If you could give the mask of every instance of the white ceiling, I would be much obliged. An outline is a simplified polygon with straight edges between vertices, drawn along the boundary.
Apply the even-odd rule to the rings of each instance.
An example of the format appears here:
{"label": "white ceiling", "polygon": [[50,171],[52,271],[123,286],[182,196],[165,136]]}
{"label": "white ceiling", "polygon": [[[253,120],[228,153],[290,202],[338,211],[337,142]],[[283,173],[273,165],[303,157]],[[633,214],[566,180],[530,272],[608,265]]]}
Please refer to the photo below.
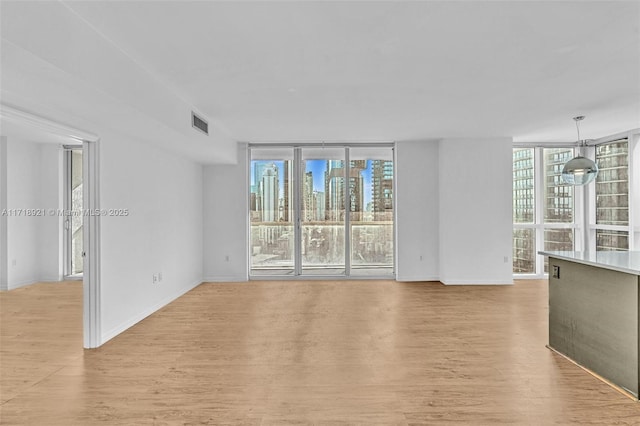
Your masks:
{"label": "white ceiling", "polygon": [[[1,1],[2,62],[1,101],[96,133],[114,131],[142,138],[202,162],[234,162],[236,141],[387,141],[435,139],[445,137],[479,137],[510,136],[520,142],[563,142],[576,140],[572,116],[587,115],[581,127],[583,137],[596,138],[640,127],[640,2],[482,2],[397,1],[393,2],[317,2],[107,1],[19,2]],[[208,139],[190,128],[189,113],[194,108],[209,118],[214,132]]]}

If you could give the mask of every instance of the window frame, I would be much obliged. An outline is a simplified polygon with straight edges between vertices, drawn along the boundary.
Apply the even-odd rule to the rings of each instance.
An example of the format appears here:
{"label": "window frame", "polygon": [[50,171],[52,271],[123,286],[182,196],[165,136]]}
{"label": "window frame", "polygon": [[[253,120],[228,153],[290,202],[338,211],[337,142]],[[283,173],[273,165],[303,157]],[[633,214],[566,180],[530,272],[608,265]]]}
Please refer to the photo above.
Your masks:
{"label": "window frame", "polygon": [[620,133],[609,136],[592,141],[587,144],[587,157],[595,161],[595,156],[596,146],[604,145],[621,141],[627,139],[628,180],[629,184],[628,189],[628,215],[629,219],[627,225],[618,225],[596,224],[596,185],[588,185],[588,190],[586,196],[588,200],[584,207],[588,214],[589,219],[585,234],[585,238],[588,242],[588,249],[591,251],[596,251],[596,233],[598,230],[611,231],[620,231],[627,232],[628,238],[628,251],[636,250],[640,248],[640,206],[636,206],[640,201],[640,190],[639,186],[632,183],[640,181],[640,170],[635,169],[640,165],[640,128],[632,131]]}
{"label": "window frame", "polygon": [[537,253],[544,250],[544,234],[545,230],[556,229],[572,229],[574,233],[574,250],[578,250],[580,246],[579,237],[581,218],[580,206],[582,202],[582,194],[574,188],[573,197],[573,221],[564,223],[550,222],[545,223],[544,219],[545,211],[544,201],[545,197],[544,149],[555,149],[570,148],[574,150],[574,155],[576,155],[576,147],[572,145],[551,144],[519,145],[514,144],[513,149],[534,149],[534,222],[530,223],[519,223],[513,222],[513,229],[530,229],[534,230],[535,245],[535,271],[528,273],[513,273],[514,277],[518,279],[540,279],[548,276],[544,271],[544,266],[545,258]]}
{"label": "window frame", "polygon": [[[535,223],[513,223],[513,229],[535,229],[535,239],[536,253],[544,250],[544,229],[551,229],[574,228],[574,251],[583,251],[585,247],[590,251],[596,251],[596,230],[628,231],[628,251],[640,250],[640,185],[632,183],[640,182],[640,128],[589,141],[584,147],[579,147],[575,144],[547,143],[514,143],[512,149],[530,148],[534,150],[534,183],[535,193],[534,197]],[[552,223],[544,223],[544,207],[543,203],[544,191],[543,148],[574,148],[574,156],[582,149],[582,155],[595,161],[595,146],[615,142],[626,138],[628,142],[629,216],[628,226],[596,224],[596,208],[595,185],[575,186],[573,195],[574,199],[574,215],[572,224]],[[536,255],[536,273],[513,273],[514,279],[543,279],[548,277],[548,273],[544,273],[544,256]]]}
{"label": "window frame", "polygon": [[[346,280],[379,279],[395,279],[397,275],[397,224],[396,197],[392,195],[391,200],[393,213],[392,238],[393,245],[392,254],[392,265],[389,273],[373,274],[364,274],[352,273],[354,269],[351,264],[351,218],[348,208],[345,212],[344,226],[345,234],[345,261],[344,274],[304,274],[303,270],[300,231],[302,215],[301,196],[304,171],[301,166],[303,163],[302,150],[316,148],[320,149],[331,148],[343,149],[345,154],[341,159],[345,165],[345,175],[350,176],[351,159],[350,154],[352,149],[356,150],[365,148],[376,149],[385,148],[390,150],[393,165],[392,172],[392,193],[396,192],[397,184],[396,175],[397,167],[395,143],[391,142],[342,143],[338,142],[276,143],[264,143],[247,143],[247,193],[248,205],[251,206],[251,177],[252,161],[256,159],[253,154],[255,150],[293,150],[293,196],[292,201],[294,206],[292,210],[295,236],[294,240],[295,248],[293,273],[284,275],[277,274],[271,275],[254,274],[251,262],[251,244],[247,244],[248,260],[247,267],[249,280],[268,280],[272,279],[285,280],[312,279],[333,279],[338,278]],[[349,200],[351,191],[348,178],[343,181],[345,201]],[[251,236],[251,218],[247,222],[247,231],[250,242]]]}

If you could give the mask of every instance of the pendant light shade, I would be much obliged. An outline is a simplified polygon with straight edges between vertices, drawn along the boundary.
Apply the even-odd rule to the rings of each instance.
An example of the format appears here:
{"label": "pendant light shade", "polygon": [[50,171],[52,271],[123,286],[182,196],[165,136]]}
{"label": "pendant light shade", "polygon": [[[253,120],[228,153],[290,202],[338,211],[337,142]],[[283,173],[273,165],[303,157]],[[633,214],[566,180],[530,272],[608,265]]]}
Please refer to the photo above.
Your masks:
{"label": "pendant light shade", "polygon": [[569,161],[564,165],[562,172],[562,179],[567,183],[573,185],[585,185],[594,180],[598,172],[598,166],[591,160],[581,156],[577,156]]}
{"label": "pendant light shade", "polygon": [[[598,168],[594,161],[585,157],[578,155],[565,164],[562,171],[562,178],[567,184],[574,185],[586,185],[595,179],[598,172]],[[584,116],[573,117],[576,124],[578,135],[578,141],[581,145],[581,149],[585,145],[585,141],[580,141],[579,122],[585,118]]]}

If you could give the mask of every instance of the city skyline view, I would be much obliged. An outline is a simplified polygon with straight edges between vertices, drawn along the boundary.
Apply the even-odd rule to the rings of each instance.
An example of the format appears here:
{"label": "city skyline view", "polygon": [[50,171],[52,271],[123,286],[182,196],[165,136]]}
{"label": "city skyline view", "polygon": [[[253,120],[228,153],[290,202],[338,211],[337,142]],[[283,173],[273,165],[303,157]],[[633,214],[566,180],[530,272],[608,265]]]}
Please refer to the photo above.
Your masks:
{"label": "city skyline view", "polygon": [[[303,157],[295,162],[290,154],[276,159],[283,151],[270,152],[262,148],[255,153],[257,158],[250,163],[251,268],[252,274],[265,275],[313,274],[344,275],[370,275],[383,276],[394,272],[393,213],[393,164],[391,148],[364,151],[360,148],[339,152],[345,148],[323,151],[324,159],[313,158],[315,153],[303,152]],[[350,158],[348,177],[345,166],[345,157]],[[298,184],[294,185],[294,173],[300,176]],[[300,227],[294,226],[294,218],[299,218]],[[300,191],[296,197],[294,190]]]}
{"label": "city skyline view", "polygon": [[[594,203],[586,212],[583,205],[574,201],[574,187],[564,182],[561,176],[564,164],[576,154],[574,148],[513,148],[513,272],[517,274],[539,274],[547,272],[547,262],[542,260],[543,256],[536,254],[541,250],[573,250],[624,251],[629,250],[629,144],[626,138],[596,146],[593,156],[599,170],[594,187]],[[576,216],[588,214],[595,218],[593,241],[583,242],[579,237],[583,231],[581,224],[576,222]]]}
{"label": "city skyline view", "polygon": [[[275,164],[278,170],[279,191],[278,198],[284,198],[284,187],[285,175],[284,166],[285,160],[253,160],[250,169],[250,178],[251,192],[258,193],[255,187],[260,179],[256,177],[256,165],[264,165]],[[310,160],[305,160],[305,173],[311,171],[313,178],[313,191],[324,192],[325,187],[324,174],[326,164],[326,160],[322,159]],[[373,171],[373,160],[362,160],[366,162],[366,168],[362,169],[360,173],[363,179],[364,191],[363,190],[364,200],[364,207],[368,206],[372,201],[373,197],[372,192],[371,178]]]}

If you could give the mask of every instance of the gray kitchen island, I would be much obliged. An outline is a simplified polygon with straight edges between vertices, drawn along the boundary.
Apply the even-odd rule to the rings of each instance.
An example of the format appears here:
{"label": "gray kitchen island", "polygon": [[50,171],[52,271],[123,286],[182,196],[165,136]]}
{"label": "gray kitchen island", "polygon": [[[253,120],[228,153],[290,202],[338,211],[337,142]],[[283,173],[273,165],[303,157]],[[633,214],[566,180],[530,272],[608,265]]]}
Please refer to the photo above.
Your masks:
{"label": "gray kitchen island", "polygon": [[638,399],[640,384],[640,252],[598,252],[542,251],[538,253],[549,257],[549,347]]}

